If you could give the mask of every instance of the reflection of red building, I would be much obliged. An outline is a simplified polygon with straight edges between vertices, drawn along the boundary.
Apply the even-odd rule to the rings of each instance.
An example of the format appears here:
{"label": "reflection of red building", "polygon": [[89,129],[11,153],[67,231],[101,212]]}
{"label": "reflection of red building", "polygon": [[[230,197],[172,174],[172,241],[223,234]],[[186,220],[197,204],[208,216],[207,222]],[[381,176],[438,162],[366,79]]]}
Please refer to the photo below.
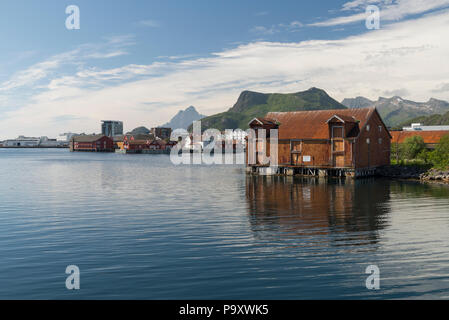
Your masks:
{"label": "reflection of red building", "polygon": [[335,182],[330,182],[324,179],[320,179],[285,177],[268,177],[248,176],[246,180],[246,196],[251,223],[254,230],[267,230],[270,226],[282,228],[286,236],[311,236],[329,234],[347,233],[351,241],[357,240],[361,243],[376,241],[378,236],[377,231],[388,225],[388,219],[390,192],[390,185],[386,183],[376,183],[372,181],[358,180],[350,180]]}
{"label": "reflection of red building", "polygon": [[114,144],[113,139],[104,135],[82,135],[80,136],[76,136],[71,139],[70,144],[70,151],[74,152],[75,151],[103,152],[114,152]]}

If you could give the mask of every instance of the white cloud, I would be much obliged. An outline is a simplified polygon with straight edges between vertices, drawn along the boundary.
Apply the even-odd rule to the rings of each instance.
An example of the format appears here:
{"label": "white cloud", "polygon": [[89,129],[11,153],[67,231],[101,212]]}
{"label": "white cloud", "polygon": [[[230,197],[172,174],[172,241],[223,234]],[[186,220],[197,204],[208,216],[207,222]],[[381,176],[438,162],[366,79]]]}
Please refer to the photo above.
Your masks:
{"label": "white cloud", "polygon": [[258,34],[271,35],[282,32],[295,32],[299,30],[299,29],[303,27],[302,23],[298,21],[292,21],[291,23],[285,24],[282,23],[270,26],[271,27],[260,26],[256,26],[250,29],[250,32]]}
{"label": "white cloud", "polygon": [[342,11],[357,11],[353,15],[342,16],[319,22],[309,24],[309,26],[325,27],[332,26],[343,25],[363,21],[365,20],[367,16],[365,12],[367,5],[378,5],[381,11],[381,21],[395,21],[400,20],[408,16],[425,13],[434,10],[443,8],[449,6],[449,0],[356,0],[345,3],[342,8]]}
{"label": "white cloud", "polygon": [[[441,99],[449,99],[449,91],[435,89],[444,88],[448,82],[449,66],[446,59],[449,54],[449,42],[443,40],[449,37],[449,10],[416,19],[393,24],[380,30],[339,40],[315,40],[296,43],[257,42],[214,53],[210,57],[159,62],[148,65],[128,65],[110,69],[88,68],[48,79],[45,89],[24,103],[20,109],[3,113],[0,119],[0,138],[13,137],[19,134],[34,135],[56,135],[61,132],[72,131],[98,132],[100,120],[106,118],[125,120],[125,131],[141,125],[150,126],[165,123],[181,108],[194,104],[203,115],[221,112],[232,106],[242,90],[252,90],[266,92],[296,92],[313,86],[322,88],[337,99],[362,95],[375,100],[386,92],[397,90],[408,93],[407,99],[426,101],[432,96]],[[55,122],[54,119],[62,119],[70,114],[70,122],[64,121]]]}

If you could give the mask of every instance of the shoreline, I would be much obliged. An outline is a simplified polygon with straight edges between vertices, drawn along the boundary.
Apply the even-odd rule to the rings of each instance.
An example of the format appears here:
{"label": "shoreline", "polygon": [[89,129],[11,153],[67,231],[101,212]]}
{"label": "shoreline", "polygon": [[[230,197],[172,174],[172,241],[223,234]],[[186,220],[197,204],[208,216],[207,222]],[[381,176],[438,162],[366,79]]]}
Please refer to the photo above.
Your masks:
{"label": "shoreline", "polygon": [[45,146],[47,147],[41,146],[32,147],[28,146],[26,147],[16,146],[0,146],[0,149],[69,149],[69,147],[61,146]]}
{"label": "shoreline", "polygon": [[389,166],[389,167],[378,168],[378,175],[382,177],[401,180],[412,180],[421,182],[425,182],[445,184],[449,184],[449,170],[443,170],[432,168],[429,169],[417,166]]}

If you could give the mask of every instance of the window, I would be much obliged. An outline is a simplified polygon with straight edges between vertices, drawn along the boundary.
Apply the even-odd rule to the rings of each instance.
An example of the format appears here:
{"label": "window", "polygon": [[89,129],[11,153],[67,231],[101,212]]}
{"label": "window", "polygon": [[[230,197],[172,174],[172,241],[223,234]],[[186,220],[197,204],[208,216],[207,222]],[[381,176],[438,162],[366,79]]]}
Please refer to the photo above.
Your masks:
{"label": "window", "polygon": [[367,131],[370,131],[370,125],[367,125],[366,128]]}
{"label": "window", "polygon": [[366,141],[367,144],[370,144],[370,138],[367,138]]}
{"label": "window", "polygon": [[382,127],[383,126],[379,125],[379,132],[382,132]]}
{"label": "window", "polygon": [[379,138],[378,140],[379,144],[382,144],[382,138]]}

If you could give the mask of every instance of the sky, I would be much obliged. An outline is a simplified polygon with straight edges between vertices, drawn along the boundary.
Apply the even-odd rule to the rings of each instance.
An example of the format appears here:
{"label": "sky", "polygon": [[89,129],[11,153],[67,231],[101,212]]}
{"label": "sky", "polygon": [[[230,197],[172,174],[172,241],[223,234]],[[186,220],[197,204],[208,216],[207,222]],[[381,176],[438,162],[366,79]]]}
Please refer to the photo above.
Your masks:
{"label": "sky", "polygon": [[[322,0],[318,1],[212,0],[173,1],[133,0],[69,0],[1,0],[0,5],[0,37],[2,44],[0,52],[0,140],[22,135],[55,137],[64,132],[89,133],[100,132],[100,120],[123,120],[125,132],[142,125],[150,128],[167,122],[180,110],[193,104],[201,114],[210,115],[225,111],[233,106],[242,90],[287,93],[302,91],[314,87],[322,88],[337,100],[359,96],[375,99],[397,95],[416,101],[426,101],[432,98],[449,100],[449,0]],[[371,4],[380,8],[380,29],[366,28],[367,9]],[[66,7],[76,4],[80,13],[80,29],[68,29]]]}

